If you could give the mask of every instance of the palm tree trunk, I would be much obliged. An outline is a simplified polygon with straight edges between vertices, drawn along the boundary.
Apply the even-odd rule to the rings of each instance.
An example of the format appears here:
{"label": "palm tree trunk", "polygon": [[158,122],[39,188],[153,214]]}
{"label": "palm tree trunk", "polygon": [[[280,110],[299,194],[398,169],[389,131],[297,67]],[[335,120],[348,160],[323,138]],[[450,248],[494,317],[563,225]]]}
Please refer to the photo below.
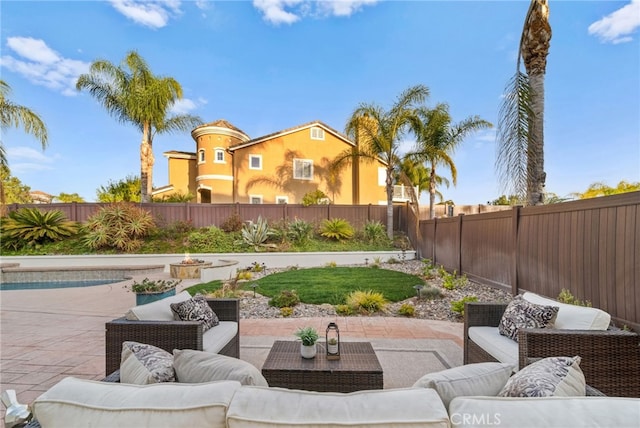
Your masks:
{"label": "palm tree trunk", "polygon": [[392,168],[387,168],[386,182],[387,200],[387,235],[390,240],[394,239],[393,238],[393,182],[392,178],[393,170]]}
{"label": "palm tree trunk", "polygon": [[152,147],[150,124],[146,123],[143,126],[143,137],[140,149],[141,173],[141,203],[147,203],[151,202],[152,182],[152,173],[154,161]]}
{"label": "palm tree trunk", "polygon": [[527,168],[529,179],[527,183],[528,206],[540,205],[544,203],[544,198],[546,175],[544,169],[544,74],[533,74],[529,76],[530,80],[532,97],[531,98],[531,106],[533,114],[530,125],[529,132],[528,152],[527,161],[528,163]]}

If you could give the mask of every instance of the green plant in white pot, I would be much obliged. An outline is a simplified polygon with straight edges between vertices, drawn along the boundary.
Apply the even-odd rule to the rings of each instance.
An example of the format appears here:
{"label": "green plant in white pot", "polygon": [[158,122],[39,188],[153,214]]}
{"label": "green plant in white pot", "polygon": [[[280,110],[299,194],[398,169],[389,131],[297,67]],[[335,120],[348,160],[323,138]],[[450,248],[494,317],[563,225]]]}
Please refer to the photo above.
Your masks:
{"label": "green plant in white pot", "polygon": [[305,327],[298,329],[295,334],[301,341],[301,354],[303,358],[311,359],[315,357],[316,353],[316,343],[319,337],[318,333],[316,329],[312,327]]}

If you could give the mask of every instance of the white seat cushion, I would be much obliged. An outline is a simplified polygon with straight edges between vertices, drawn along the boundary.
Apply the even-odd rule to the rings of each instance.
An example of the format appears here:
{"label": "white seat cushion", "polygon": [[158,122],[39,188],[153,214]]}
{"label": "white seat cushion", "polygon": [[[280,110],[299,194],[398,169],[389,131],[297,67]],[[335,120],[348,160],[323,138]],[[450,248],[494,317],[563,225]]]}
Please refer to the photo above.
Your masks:
{"label": "white seat cushion", "polygon": [[74,378],[65,378],[35,400],[33,406],[34,416],[42,426],[50,428],[76,426],[90,426],[96,428],[131,427],[206,427],[226,428],[225,415],[234,394],[240,387],[240,382],[226,381],[197,384],[164,383],[145,385],[138,385],[93,381]]}
{"label": "white seat cushion", "polygon": [[468,328],[468,334],[470,339],[492,356],[499,362],[509,364],[514,367],[514,371],[518,369],[518,343],[505,336],[499,334],[498,327],[478,326]]}
{"label": "white seat cushion", "polygon": [[171,303],[177,303],[185,301],[191,298],[191,296],[186,290],[176,295],[150,303],[133,307],[129,309],[125,316],[126,320],[147,320],[170,321],[174,321],[174,314],[170,306]]}
{"label": "white seat cushion", "polygon": [[560,308],[554,323],[554,328],[559,329],[586,330],[607,330],[610,324],[611,316],[606,312],[599,309],[568,304],[558,302],[530,292],[523,293],[523,298],[528,301],[540,305],[545,305],[556,306]]}
{"label": "white seat cushion", "polygon": [[297,427],[343,427],[356,428],[373,427],[377,428],[394,426],[406,428],[429,427],[449,427],[448,415],[442,402],[434,390],[422,388],[361,391],[347,394],[305,391],[247,386],[243,386],[235,394],[227,412],[227,428],[252,428]]}
{"label": "white seat cushion", "polygon": [[533,428],[602,427],[637,428],[640,420],[640,399],[634,398],[594,397],[555,397],[531,398],[466,397],[459,397],[452,400],[450,406],[451,426],[455,428],[480,427],[521,428]]}
{"label": "white seat cushion", "polygon": [[218,353],[231,341],[238,332],[238,323],[233,321],[221,321],[218,325],[204,332],[203,337],[203,350],[207,352]]}

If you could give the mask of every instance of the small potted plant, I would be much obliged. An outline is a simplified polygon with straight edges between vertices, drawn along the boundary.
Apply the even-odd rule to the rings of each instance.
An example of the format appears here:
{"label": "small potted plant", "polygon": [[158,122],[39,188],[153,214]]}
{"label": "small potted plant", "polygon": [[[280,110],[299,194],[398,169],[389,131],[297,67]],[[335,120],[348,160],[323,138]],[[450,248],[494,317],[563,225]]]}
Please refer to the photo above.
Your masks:
{"label": "small potted plant", "polygon": [[171,296],[175,295],[177,285],[181,283],[181,280],[164,280],[160,279],[152,280],[148,278],[144,278],[141,282],[133,281],[133,284],[124,287],[137,294],[136,295],[136,304],[139,305],[150,303]]}
{"label": "small potted plant", "polygon": [[301,354],[303,358],[310,359],[315,357],[316,353],[316,343],[319,337],[318,333],[316,329],[312,327],[305,327],[299,329],[295,334],[301,341]]}

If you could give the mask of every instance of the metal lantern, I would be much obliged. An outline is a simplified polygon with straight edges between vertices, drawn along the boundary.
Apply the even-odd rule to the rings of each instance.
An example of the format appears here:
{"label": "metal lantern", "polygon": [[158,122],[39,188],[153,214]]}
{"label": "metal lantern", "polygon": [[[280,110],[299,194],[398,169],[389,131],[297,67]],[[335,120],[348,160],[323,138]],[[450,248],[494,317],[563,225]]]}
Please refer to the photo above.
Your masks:
{"label": "metal lantern", "polygon": [[330,322],[327,327],[326,331],[326,335],[325,339],[327,359],[332,360],[336,360],[340,358],[340,336],[338,327],[335,322]]}

